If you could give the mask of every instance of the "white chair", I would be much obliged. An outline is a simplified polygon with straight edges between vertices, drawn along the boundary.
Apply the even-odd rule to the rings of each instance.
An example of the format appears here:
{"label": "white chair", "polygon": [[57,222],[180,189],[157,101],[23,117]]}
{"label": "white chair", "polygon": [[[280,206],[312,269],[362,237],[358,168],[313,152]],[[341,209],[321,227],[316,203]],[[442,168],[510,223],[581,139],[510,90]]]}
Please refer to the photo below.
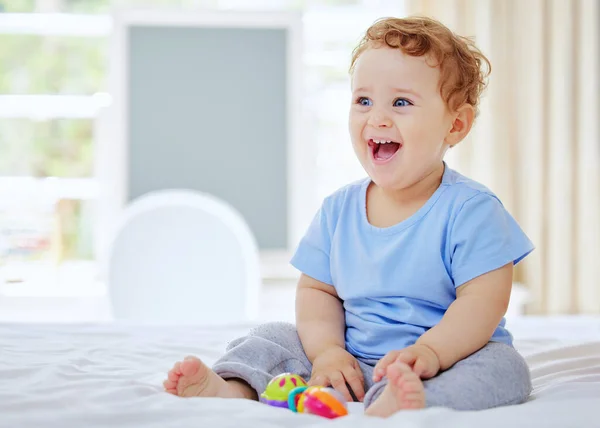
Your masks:
{"label": "white chair", "polygon": [[253,234],[241,216],[231,207],[222,201],[209,195],[185,190],[167,190],[150,193],[139,198],[126,207],[108,255],[107,277],[109,296],[115,320],[145,323],[174,324],[219,324],[247,322],[257,318],[261,282],[258,251]]}

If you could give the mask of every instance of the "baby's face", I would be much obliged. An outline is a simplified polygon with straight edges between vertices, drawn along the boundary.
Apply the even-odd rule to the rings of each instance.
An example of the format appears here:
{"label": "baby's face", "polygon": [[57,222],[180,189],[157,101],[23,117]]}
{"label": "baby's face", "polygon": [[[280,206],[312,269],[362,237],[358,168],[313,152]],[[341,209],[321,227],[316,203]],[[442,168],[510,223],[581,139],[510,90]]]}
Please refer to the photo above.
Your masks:
{"label": "baby's face", "polygon": [[385,189],[398,190],[410,187],[440,166],[448,145],[445,139],[452,126],[453,118],[439,92],[439,68],[428,65],[425,57],[408,56],[398,49],[383,47],[367,49],[358,57],[352,77],[352,102],[349,118],[349,128],[353,147],[363,167],[376,184]]}

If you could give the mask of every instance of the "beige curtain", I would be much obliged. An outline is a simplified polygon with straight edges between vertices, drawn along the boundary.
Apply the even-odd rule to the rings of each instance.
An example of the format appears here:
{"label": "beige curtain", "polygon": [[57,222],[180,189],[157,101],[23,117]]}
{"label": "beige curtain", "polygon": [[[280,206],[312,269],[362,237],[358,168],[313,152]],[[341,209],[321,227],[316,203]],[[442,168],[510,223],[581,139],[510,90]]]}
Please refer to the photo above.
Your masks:
{"label": "beige curtain", "polygon": [[460,171],[484,183],[497,193],[537,246],[537,250],[518,269],[516,279],[529,288],[531,295],[528,314],[600,314],[600,163],[599,106],[600,90],[599,43],[600,1],[593,0],[410,0],[410,15],[427,15],[438,19],[460,34],[473,37],[492,63],[490,84],[482,105],[482,111],[471,137],[450,154],[449,163]]}

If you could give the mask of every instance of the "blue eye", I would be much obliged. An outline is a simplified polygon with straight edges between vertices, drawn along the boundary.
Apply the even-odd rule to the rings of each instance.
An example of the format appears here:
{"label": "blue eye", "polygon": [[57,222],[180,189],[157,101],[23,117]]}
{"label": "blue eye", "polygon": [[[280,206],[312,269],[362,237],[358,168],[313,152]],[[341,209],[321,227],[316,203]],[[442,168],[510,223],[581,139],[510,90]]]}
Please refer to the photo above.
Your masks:
{"label": "blue eye", "polygon": [[359,97],[356,102],[360,105],[363,106],[370,106],[372,105],[372,101],[368,98],[364,97]]}
{"label": "blue eye", "polygon": [[412,103],[408,100],[403,98],[399,98],[395,100],[393,106],[396,107],[404,107],[412,105]]}

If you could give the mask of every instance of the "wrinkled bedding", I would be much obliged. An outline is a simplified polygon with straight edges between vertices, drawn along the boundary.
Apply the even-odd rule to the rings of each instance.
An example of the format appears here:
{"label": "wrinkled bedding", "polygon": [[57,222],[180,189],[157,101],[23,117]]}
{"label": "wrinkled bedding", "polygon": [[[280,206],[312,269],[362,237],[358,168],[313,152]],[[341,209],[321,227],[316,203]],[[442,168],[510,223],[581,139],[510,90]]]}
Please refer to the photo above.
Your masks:
{"label": "wrinkled bedding", "polygon": [[79,427],[92,428],[113,425],[124,428],[153,427],[319,427],[428,427],[600,427],[600,326],[587,323],[580,328],[575,325],[559,334],[554,329],[552,334],[539,321],[523,322],[519,328],[528,334],[516,335],[516,345],[530,363],[535,389],[530,401],[522,405],[475,412],[459,412],[438,408],[399,413],[386,421],[364,417],[360,403],[351,406],[351,415],[333,422],[308,415],[299,415],[250,401],[213,399],[183,399],[164,393],[161,386],[165,374],[175,361],[191,354],[200,356],[209,364],[220,355],[228,341],[246,332],[250,326],[205,327],[165,327],[112,324],[88,325],[52,325],[0,324],[0,427]]}

